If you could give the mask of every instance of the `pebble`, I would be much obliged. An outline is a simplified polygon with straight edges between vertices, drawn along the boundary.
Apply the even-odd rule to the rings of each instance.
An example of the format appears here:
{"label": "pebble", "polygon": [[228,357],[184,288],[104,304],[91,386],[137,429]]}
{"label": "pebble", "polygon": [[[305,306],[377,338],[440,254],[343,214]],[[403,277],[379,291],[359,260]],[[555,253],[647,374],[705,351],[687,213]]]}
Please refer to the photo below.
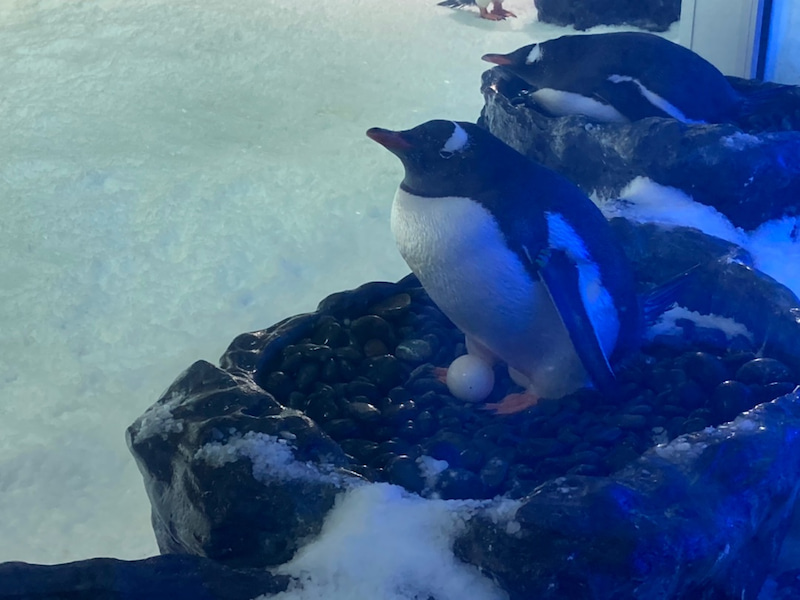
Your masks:
{"label": "pebble", "polygon": [[398,455],[389,460],[385,468],[387,478],[389,482],[403,487],[409,491],[416,493],[421,493],[425,486],[425,481],[415,460],[406,455]]}
{"label": "pebble", "polygon": [[751,409],[755,404],[752,392],[747,385],[739,381],[731,380],[719,384],[713,393],[711,403],[712,408],[721,422],[731,421],[742,412]]}
{"label": "pebble", "polygon": [[421,339],[412,339],[401,342],[396,346],[395,353],[397,358],[414,364],[418,364],[427,361],[432,357],[433,353],[431,345],[428,341]]}
{"label": "pebble", "polygon": [[[683,434],[731,420],[756,404],[793,391],[799,376],[778,360],[754,356],[751,346],[741,341],[726,353],[718,345],[725,335],[685,322],[682,336],[662,336],[618,367],[618,389],[609,398],[588,387],[562,399],[542,399],[534,409],[509,417],[498,417],[475,405],[456,400],[434,373],[434,367],[446,367],[465,351],[464,338],[417,287],[369,305],[369,313],[350,320],[321,315],[307,337],[272,352],[256,374],[256,381],[281,404],[302,411],[332,437],[355,463],[351,470],[399,485],[414,493],[445,498],[487,498],[501,493],[520,498],[551,478],[568,474],[606,476],[628,465],[649,448]],[[417,460],[422,454],[449,464],[429,490]],[[498,402],[505,394],[518,391],[502,368],[496,368],[496,384],[487,402]],[[281,407],[274,403],[264,407],[250,406],[248,412],[272,414]],[[241,341],[256,358],[259,338]]]}
{"label": "pebble", "polygon": [[411,296],[407,293],[401,293],[389,297],[382,301],[374,305],[370,308],[370,312],[380,317],[387,319],[397,318],[403,316],[408,312],[411,305]]}
{"label": "pebble", "polygon": [[790,370],[781,362],[775,359],[769,358],[756,358],[743,364],[736,372],[735,379],[745,384],[754,384],[765,385],[773,382],[790,380],[791,376]]}

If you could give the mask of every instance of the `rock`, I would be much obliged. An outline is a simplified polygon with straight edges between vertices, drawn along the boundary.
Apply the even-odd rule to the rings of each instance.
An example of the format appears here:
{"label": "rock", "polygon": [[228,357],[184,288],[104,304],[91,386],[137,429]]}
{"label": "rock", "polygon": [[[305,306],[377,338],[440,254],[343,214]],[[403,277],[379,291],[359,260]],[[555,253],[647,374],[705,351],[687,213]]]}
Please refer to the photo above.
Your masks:
{"label": "rock", "polygon": [[280,564],[291,558],[304,537],[318,533],[338,491],[359,477],[345,468],[350,464],[341,449],[310,418],[295,410],[283,407],[250,380],[239,378],[200,360],[184,372],[161,398],[126,430],[128,444],[141,470],[152,508],[152,523],[161,553],[184,553],[211,558],[225,565],[261,567]]}
{"label": "rock", "polygon": [[524,498],[514,512],[500,520],[490,511],[473,519],[454,545],[457,557],[487,573],[501,584],[512,600],[528,598],[557,599],[637,598],[642,600],[736,598],[755,599],[779,550],[800,484],[795,475],[800,466],[800,395],[791,394],[747,412],[731,424],[682,436],[668,445],[654,448],[612,477],[565,476],[546,483]]}
{"label": "rock", "polygon": [[234,569],[209,559],[196,556],[171,554],[134,561],[126,561],[110,558],[98,558],[56,565],[40,565],[17,562],[0,563],[0,600],[126,600],[137,598],[152,600],[250,600],[261,595],[270,596],[285,591],[291,579],[286,576],[274,575],[263,569],[244,568]]}
{"label": "rock", "polygon": [[666,31],[670,25],[680,18],[681,0],[534,0],[537,10],[539,21],[562,26],[573,26],[580,31],[599,25],[629,25],[652,31]]}
{"label": "rock", "polygon": [[687,125],[673,119],[651,118],[626,124],[597,124],[582,116],[554,118],[545,115],[538,108],[520,100],[521,82],[496,67],[484,73],[482,91],[486,102],[479,123],[495,135],[525,155],[566,176],[586,192],[602,199],[616,199],[624,188],[636,177],[647,177],[657,183],[684,191],[696,202],[714,207],[738,227],[751,231],[766,221],[800,214],[800,163],[783,158],[800,155],[800,89],[788,85],[783,95],[796,105],[791,114],[798,114],[788,126],[794,130],[769,132],[743,129],[735,124]]}

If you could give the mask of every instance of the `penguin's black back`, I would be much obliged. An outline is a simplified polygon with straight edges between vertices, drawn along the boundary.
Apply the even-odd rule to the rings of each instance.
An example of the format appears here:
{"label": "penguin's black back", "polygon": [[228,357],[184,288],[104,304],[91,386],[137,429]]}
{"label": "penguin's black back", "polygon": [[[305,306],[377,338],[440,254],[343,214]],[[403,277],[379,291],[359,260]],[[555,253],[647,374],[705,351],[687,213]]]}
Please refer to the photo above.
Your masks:
{"label": "penguin's black back", "polygon": [[[616,306],[624,315],[620,320],[620,330],[615,354],[620,355],[640,343],[643,325],[632,268],[619,241],[599,208],[576,185],[560,174],[529,159],[489,133],[473,125],[469,132],[471,136],[480,139],[484,157],[481,169],[490,169],[492,185],[481,189],[461,190],[459,195],[471,197],[492,213],[512,250],[522,258],[528,253],[536,253],[544,248],[535,246],[535,242],[546,243],[548,227],[546,213],[560,214],[582,239],[601,271],[603,284],[615,299]],[[499,168],[497,173],[492,172],[495,165]]]}
{"label": "penguin's black back", "polygon": [[719,122],[732,118],[736,113],[740,98],[722,73],[710,63],[692,51],[657,35],[639,32],[619,32],[602,34],[569,35],[539,43],[542,58],[530,65],[510,70],[538,88],[552,88],[590,96],[596,93],[602,98],[604,89],[613,94],[614,84],[607,79],[613,75],[636,78],[648,89],[666,100],[683,112],[686,117],[694,121]]}

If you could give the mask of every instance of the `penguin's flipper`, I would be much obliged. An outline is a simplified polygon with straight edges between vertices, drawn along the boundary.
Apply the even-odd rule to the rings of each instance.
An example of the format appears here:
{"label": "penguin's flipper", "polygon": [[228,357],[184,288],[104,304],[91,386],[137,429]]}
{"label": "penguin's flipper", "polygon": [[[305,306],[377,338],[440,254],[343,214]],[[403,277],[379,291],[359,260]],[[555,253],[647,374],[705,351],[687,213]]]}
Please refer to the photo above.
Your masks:
{"label": "penguin's flipper", "polygon": [[662,314],[671,308],[679,299],[681,294],[685,289],[696,278],[700,264],[696,265],[662,283],[643,295],[640,300],[645,326],[650,327],[658,321]]}
{"label": "penguin's flipper", "polygon": [[577,265],[562,250],[550,249],[546,255],[537,260],[538,273],[554,304],[567,330],[574,347],[583,365],[597,389],[602,392],[609,392],[615,385],[615,376],[608,358],[602,348],[596,332],[584,305],[579,285],[579,274]]}
{"label": "penguin's flipper", "polygon": [[652,103],[644,96],[640,87],[631,77],[613,76],[601,84],[594,94],[599,100],[614,107],[620,113],[632,121],[638,120],[650,117],[670,117],[670,115]]}

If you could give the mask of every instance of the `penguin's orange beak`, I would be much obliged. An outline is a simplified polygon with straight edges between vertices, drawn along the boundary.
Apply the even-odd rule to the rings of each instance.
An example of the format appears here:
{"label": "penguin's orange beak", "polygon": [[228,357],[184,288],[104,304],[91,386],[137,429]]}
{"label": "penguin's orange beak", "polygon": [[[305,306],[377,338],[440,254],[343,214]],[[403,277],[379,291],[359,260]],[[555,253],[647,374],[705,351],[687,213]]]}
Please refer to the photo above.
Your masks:
{"label": "penguin's orange beak", "polygon": [[412,148],[412,144],[403,138],[400,132],[374,127],[368,130],[366,134],[369,138],[377,142],[390,150],[407,150]]}
{"label": "penguin's orange beak", "polygon": [[507,55],[499,54],[486,54],[482,56],[482,60],[488,62],[499,65],[510,65],[512,62]]}

